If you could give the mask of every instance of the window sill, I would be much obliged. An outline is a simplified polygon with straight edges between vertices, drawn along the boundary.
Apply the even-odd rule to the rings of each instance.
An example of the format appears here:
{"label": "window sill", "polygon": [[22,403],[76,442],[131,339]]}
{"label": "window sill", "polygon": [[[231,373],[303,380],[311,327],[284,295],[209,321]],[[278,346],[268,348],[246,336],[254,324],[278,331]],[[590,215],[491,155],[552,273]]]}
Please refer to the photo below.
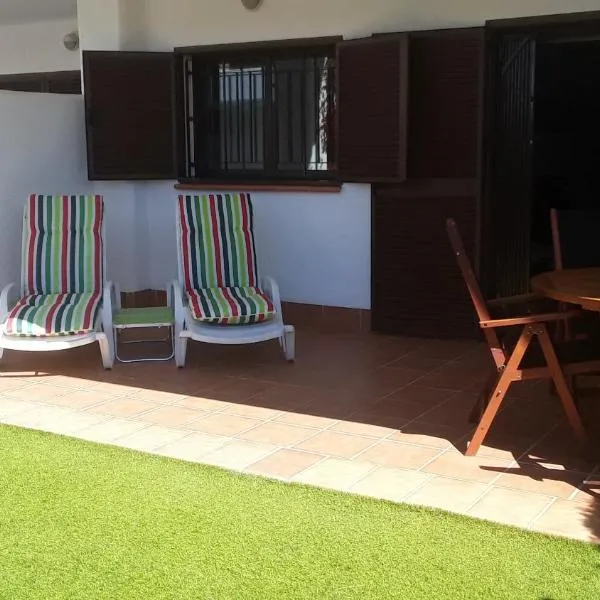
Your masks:
{"label": "window sill", "polygon": [[332,182],[314,182],[306,181],[266,183],[249,182],[203,181],[195,181],[197,182],[181,183],[174,184],[175,189],[185,191],[209,191],[252,192],[279,192],[326,193],[339,193],[342,187],[342,183]]}

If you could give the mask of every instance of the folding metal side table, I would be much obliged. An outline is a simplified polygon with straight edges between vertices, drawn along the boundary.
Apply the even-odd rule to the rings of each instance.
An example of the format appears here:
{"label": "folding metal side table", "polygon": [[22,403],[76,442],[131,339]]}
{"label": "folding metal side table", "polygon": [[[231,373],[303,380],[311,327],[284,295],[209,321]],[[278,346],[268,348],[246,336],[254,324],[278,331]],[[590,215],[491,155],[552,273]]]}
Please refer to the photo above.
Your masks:
{"label": "folding metal side table", "polygon": [[[118,310],[113,314],[113,333],[115,352],[115,356],[118,361],[124,363],[154,361],[166,361],[171,360],[174,356],[174,313],[172,308],[165,306],[162,307],[123,308]],[[118,334],[126,329],[134,329],[137,328],[168,328],[169,334],[165,337],[154,339],[141,339],[122,341],[123,344],[167,342],[170,341],[171,345],[171,353],[167,356],[143,358],[122,359],[118,353]]]}

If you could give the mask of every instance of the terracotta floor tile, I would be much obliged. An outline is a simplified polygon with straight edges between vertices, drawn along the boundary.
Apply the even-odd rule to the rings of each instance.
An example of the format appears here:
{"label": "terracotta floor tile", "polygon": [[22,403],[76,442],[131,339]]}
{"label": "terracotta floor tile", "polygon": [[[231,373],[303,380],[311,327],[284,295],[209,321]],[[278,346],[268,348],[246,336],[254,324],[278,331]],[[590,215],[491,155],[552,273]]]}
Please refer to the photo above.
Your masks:
{"label": "terracotta floor tile", "polygon": [[563,498],[569,498],[583,482],[586,477],[586,473],[579,473],[558,468],[547,468],[525,463],[511,468],[495,482],[495,486],[505,487]]}
{"label": "terracotta floor tile", "polygon": [[466,512],[480,497],[488,488],[488,484],[453,479],[445,477],[435,477],[418,490],[406,498],[406,502],[462,513]]}
{"label": "terracotta floor tile", "polygon": [[92,406],[88,409],[89,411],[104,414],[123,417],[130,416],[137,416],[158,407],[158,405],[153,403],[143,401],[124,397],[123,398],[113,399],[97,405]]}
{"label": "terracotta floor tile", "polygon": [[423,372],[416,369],[394,368],[380,367],[380,368],[357,374],[350,373],[346,373],[341,384],[342,389],[349,388],[356,392],[358,392],[375,397],[389,394],[398,390],[423,377]]}
{"label": "terracotta floor tile", "polygon": [[445,365],[447,361],[442,359],[429,358],[429,357],[409,353],[387,364],[386,366],[390,368],[402,368],[423,371],[424,373],[432,371]]}
{"label": "terracotta floor tile", "polygon": [[261,421],[224,413],[213,414],[201,419],[187,424],[187,428],[206,433],[228,437],[233,437],[248,429],[252,428],[261,423]]}
{"label": "terracotta floor tile", "polygon": [[54,405],[69,407],[75,409],[84,409],[99,403],[106,402],[114,399],[114,396],[100,391],[77,390],[75,391],[71,391],[62,396],[57,396],[51,399],[50,403]]}
{"label": "terracotta floor tile", "polygon": [[289,479],[323,459],[321,455],[289,449],[281,449],[251,465],[247,469],[248,472],[263,475],[269,477],[281,479]]}
{"label": "terracotta floor tile", "polygon": [[245,417],[262,420],[272,419],[283,413],[278,410],[270,408],[242,403],[230,403],[228,407],[224,411],[225,413]]}
{"label": "terracotta floor tile", "polygon": [[214,452],[204,455],[201,462],[225,468],[235,470],[243,470],[256,463],[277,450],[276,446],[268,444],[244,441],[240,440],[231,441]]}
{"label": "terracotta floor tile", "polygon": [[86,389],[90,391],[101,391],[116,397],[131,395],[139,391],[141,389],[132,383],[128,383],[107,381],[91,381]]}
{"label": "terracotta floor tile", "polygon": [[289,424],[317,429],[323,429],[336,423],[336,419],[298,412],[286,412],[276,419],[277,421]]}
{"label": "terracotta floor tile", "polygon": [[176,400],[175,404],[186,408],[216,412],[222,412],[229,409],[232,405],[228,402],[218,400],[210,396],[210,392],[205,396],[187,396]]}
{"label": "terracotta floor tile", "polygon": [[413,383],[398,391],[389,396],[388,399],[419,404],[425,409],[432,409],[449,400],[455,394],[454,390],[440,389],[423,385],[419,383]]}
{"label": "terracotta floor tile", "polygon": [[472,351],[476,348],[476,343],[468,341],[440,340],[432,339],[430,340],[422,340],[418,347],[410,353],[414,358],[415,356],[445,360],[454,360]]}
{"label": "terracotta floor tile", "polygon": [[261,382],[248,379],[234,379],[218,386],[213,387],[210,391],[210,396],[221,401],[233,403],[242,403],[249,398],[257,394],[262,393],[274,386],[270,383]]}
{"label": "terracotta floor tile", "polygon": [[21,388],[26,387],[32,384],[32,381],[18,377],[9,376],[5,375],[0,375],[0,394],[8,391],[15,390]]}
{"label": "terracotta floor tile", "polygon": [[16,412],[2,416],[2,423],[26,428],[39,429],[39,425],[46,419],[52,422],[54,422],[59,414],[64,417],[69,411],[62,412],[63,408],[39,404],[36,409]]}
{"label": "terracotta floor tile", "polygon": [[293,446],[297,444],[311,436],[315,435],[316,430],[277,422],[267,422],[238,435],[238,438],[248,440],[273,444],[284,447],[287,446]]}
{"label": "terracotta floor tile", "polygon": [[112,443],[116,439],[124,437],[149,426],[148,424],[140,421],[134,421],[121,419],[116,417],[85,428],[81,430],[77,433],[77,437],[83,439],[99,443]]}
{"label": "terracotta floor tile", "polygon": [[600,500],[591,499],[586,502],[574,502],[570,500],[559,499],[552,504],[548,510],[535,521],[533,528],[538,531],[551,534],[573,538],[596,543],[600,543]]}
{"label": "terracotta floor tile", "polygon": [[449,450],[437,458],[424,469],[427,472],[449,477],[485,483],[490,483],[499,476],[500,473],[507,469],[514,463],[510,460],[479,456],[471,457],[467,457],[453,450]]}
{"label": "terracotta floor tile", "polygon": [[127,394],[127,396],[138,400],[142,400],[159,404],[173,404],[179,401],[185,397],[183,394],[175,393],[158,389],[138,389]]}
{"label": "terracotta floor tile", "polygon": [[136,450],[151,452],[184,437],[189,433],[183,430],[166,428],[156,425],[150,426],[114,440],[114,444],[124,447]]}
{"label": "terracotta floor tile", "polygon": [[293,481],[323,487],[339,490],[347,490],[354,484],[367,475],[373,468],[372,464],[333,458],[328,458],[303,471],[298,475],[293,477]]}
{"label": "terracotta floor tile", "polygon": [[309,403],[323,396],[323,392],[319,390],[300,386],[288,385],[279,385],[268,388],[254,396],[244,403],[281,411],[298,411]]}
{"label": "terracotta floor tile", "polygon": [[428,412],[428,408],[419,403],[399,400],[389,396],[375,403],[366,410],[364,415],[370,415],[374,417],[379,416],[395,418],[403,422],[403,424],[423,416]]}
{"label": "terracotta floor tile", "polygon": [[374,440],[357,436],[340,433],[329,430],[325,430],[297,445],[299,449],[315,452],[335,457],[350,458],[372,445]]}
{"label": "terracotta floor tile", "polygon": [[470,516],[522,527],[528,526],[552,501],[552,497],[526,492],[492,487],[467,513]]}
{"label": "terracotta floor tile", "polygon": [[373,395],[365,395],[361,392],[350,389],[334,390],[330,392],[324,397],[319,398],[299,408],[292,410],[306,414],[322,417],[335,420],[346,420],[353,415],[359,413],[368,412],[371,406],[377,402],[377,397]]}
{"label": "terracotta floor tile", "polygon": [[39,403],[24,400],[20,400],[4,397],[6,396],[0,396],[0,421],[4,417],[18,413],[22,413],[31,410],[36,410],[40,407]]}
{"label": "terracotta floor tile", "polygon": [[361,461],[367,461],[382,466],[391,468],[408,469],[419,469],[440,454],[441,450],[435,448],[411,445],[388,441],[382,441],[363,452],[359,457]]}
{"label": "terracotta floor tile", "polygon": [[80,432],[85,430],[90,427],[106,421],[109,417],[105,415],[62,410],[54,414],[50,413],[36,423],[36,429],[63,435],[74,435],[78,437]]}
{"label": "terracotta floor tile", "polygon": [[427,474],[416,472],[383,467],[379,467],[367,475],[351,487],[350,491],[363,495],[394,501],[401,501],[409,494],[430,480],[432,476]]}
{"label": "terracotta floor tile", "polygon": [[429,446],[442,449],[450,448],[460,443],[467,435],[471,427],[467,425],[461,428],[457,427],[453,427],[418,420],[410,423],[404,426],[397,432],[392,435],[390,439],[394,441]]}
{"label": "terracotta floor tile", "polygon": [[169,442],[164,445],[157,448],[154,453],[161,455],[183,460],[195,462],[199,461],[206,455],[215,451],[231,441],[229,438],[215,436],[199,433],[191,433],[182,438]]}
{"label": "terracotta floor tile", "polygon": [[396,432],[398,428],[404,425],[405,421],[400,419],[395,419],[392,417],[377,417],[373,419],[374,423],[369,422],[371,419],[367,416],[356,415],[355,417],[350,417],[351,420],[344,420],[337,423],[330,430],[352,434],[376,438],[381,438],[386,437]]}
{"label": "terracotta floor tile", "polygon": [[184,427],[193,421],[212,414],[207,411],[200,411],[178,406],[161,406],[153,410],[140,416],[143,421],[167,427]]}
{"label": "terracotta floor tile", "polygon": [[6,392],[5,395],[15,399],[21,399],[42,402],[46,402],[52,399],[69,393],[69,390],[63,387],[54,386],[49,384],[36,384],[22,388],[13,389]]}

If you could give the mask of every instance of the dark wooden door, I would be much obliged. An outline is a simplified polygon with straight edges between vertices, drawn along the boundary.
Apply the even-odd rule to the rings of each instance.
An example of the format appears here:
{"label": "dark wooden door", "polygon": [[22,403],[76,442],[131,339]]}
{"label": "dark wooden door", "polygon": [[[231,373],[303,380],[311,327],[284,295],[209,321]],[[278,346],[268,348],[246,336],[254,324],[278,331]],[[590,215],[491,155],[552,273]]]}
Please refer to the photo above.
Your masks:
{"label": "dark wooden door", "polygon": [[528,292],[529,287],[531,240],[533,133],[535,59],[535,39],[529,35],[512,34],[495,36],[490,40],[488,105],[486,119],[489,143],[486,147],[485,158],[485,181],[482,230],[484,243],[482,256],[483,264],[484,286],[488,296],[506,296]]}
{"label": "dark wooden door", "polygon": [[445,232],[445,219],[453,216],[459,225],[467,250],[473,259],[477,259],[480,125],[484,40],[482,27],[470,29],[411,33],[409,43],[407,181],[397,184],[380,184],[373,186],[372,213],[372,324],[375,331],[408,335],[457,337],[473,335],[475,328],[473,310]]}

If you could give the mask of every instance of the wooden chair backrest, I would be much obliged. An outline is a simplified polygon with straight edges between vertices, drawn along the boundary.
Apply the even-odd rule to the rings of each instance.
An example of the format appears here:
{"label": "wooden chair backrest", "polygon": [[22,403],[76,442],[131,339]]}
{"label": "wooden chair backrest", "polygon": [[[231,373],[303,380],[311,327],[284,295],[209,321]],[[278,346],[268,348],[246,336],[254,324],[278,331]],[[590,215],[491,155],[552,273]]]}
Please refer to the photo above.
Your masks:
{"label": "wooden chair backrest", "polygon": [[600,210],[596,208],[586,208],[558,210],[552,207],[550,214],[553,247],[554,267],[557,270],[577,268],[596,267],[600,266],[600,244],[597,239],[600,228]]}
{"label": "wooden chair backrest", "polygon": [[[480,323],[483,321],[490,321],[492,318],[487,304],[481,290],[475,274],[465,251],[463,243],[455,221],[450,217],[446,222],[446,229],[449,240],[465,282]],[[502,367],[506,362],[507,358],[495,330],[491,328],[482,328],[482,330],[497,368]]]}
{"label": "wooden chair backrest", "polygon": [[486,302],[480,288],[476,277],[465,251],[463,243],[457,226],[454,220],[450,218],[446,220],[446,229],[450,243],[465,282],[478,317],[479,321],[487,321],[492,319]]}

